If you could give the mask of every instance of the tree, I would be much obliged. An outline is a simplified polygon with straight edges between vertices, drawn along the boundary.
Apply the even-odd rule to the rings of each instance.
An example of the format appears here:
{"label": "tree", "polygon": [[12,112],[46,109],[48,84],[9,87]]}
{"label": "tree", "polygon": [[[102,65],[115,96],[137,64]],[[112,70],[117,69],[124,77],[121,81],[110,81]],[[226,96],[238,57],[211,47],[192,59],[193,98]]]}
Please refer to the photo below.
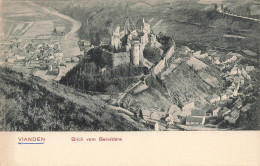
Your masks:
{"label": "tree", "polygon": [[161,34],[158,36],[158,41],[162,44],[162,48],[164,51],[165,53],[174,43],[174,42],[172,38],[172,37]]}
{"label": "tree", "polygon": [[217,4],[214,4],[214,9],[217,10],[218,6]]}
{"label": "tree", "polygon": [[138,112],[134,111],[134,117],[137,117],[137,113]]}
{"label": "tree", "polygon": [[92,60],[95,62],[96,66],[98,66],[99,67],[104,65],[105,64],[102,65],[102,56],[103,52],[101,48],[97,47],[99,48],[95,48],[91,50],[88,52],[90,55]]}
{"label": "tree", "polygon": [[158,48],[146,47],[143,52],[144,57],[151,62],[156,63],[160,61],[161,57],[160,53],[160,49]]}
{"label": "tree", "polygon": [[101,41],[101,35],[97,32],[95,35],[95,39],[92,44],[97,46],[100,45]]}
{"label": "tree", "polygon": [[112,84],[113,85],[109,85],[106,89],[107,93],[112,95],[112,94],[120,92],[119,91],[119,90],[116,86]]}
{"label": "tree", "polygon": [[112,23],[112,19],[108,19],[105,24],[105,25],[107,28],[111,27]]}
{"label": "tree", "polygon": [[57,32],[56,28],[55,27],[53,32],[56,34]]}
{"label": "tree", "polygon": [[141,108],[139,111],[139,118],[142,118],[143,120],[143,114]]}

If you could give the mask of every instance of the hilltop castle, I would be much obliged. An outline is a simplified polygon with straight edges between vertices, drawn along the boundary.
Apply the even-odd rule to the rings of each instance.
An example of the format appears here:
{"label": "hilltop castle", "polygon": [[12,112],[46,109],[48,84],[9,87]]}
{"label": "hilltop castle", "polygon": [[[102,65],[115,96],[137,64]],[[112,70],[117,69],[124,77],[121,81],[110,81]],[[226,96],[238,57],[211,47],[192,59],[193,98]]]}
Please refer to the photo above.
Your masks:
{"label": "hilltop castle", "polygon": [[111,37],[111,41],[110,45],[113,51],[111,58],[112,66],[115,67],[124,64],[129,64],[129,63],[135,66],[139,66],[143,61],[144,60],[143,53],[145,47],[149,42],[151,47],[161,47],[160,43],[156,41],[156,36],[151,30],[150,26],[143,18],[141,28],[140,30],[136,29],[135,25],[131,19],[127,19],[124,26],[124,31],[120,31],[120,26],[116,26],[116,27]]}

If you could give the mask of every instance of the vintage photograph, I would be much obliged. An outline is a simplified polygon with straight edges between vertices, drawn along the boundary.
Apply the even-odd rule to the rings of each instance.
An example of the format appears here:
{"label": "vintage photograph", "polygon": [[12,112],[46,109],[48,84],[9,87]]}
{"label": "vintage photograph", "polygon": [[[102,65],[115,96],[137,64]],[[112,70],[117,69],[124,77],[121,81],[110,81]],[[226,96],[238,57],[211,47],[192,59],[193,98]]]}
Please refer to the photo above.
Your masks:
{"label": "vintage photograph", "polygon": [[3,0],[0,3],[0,131],[157,131],[229,131],[260,130],[260,104],[259,99],[260,57],[260,1],[255,0],[121,0]]}

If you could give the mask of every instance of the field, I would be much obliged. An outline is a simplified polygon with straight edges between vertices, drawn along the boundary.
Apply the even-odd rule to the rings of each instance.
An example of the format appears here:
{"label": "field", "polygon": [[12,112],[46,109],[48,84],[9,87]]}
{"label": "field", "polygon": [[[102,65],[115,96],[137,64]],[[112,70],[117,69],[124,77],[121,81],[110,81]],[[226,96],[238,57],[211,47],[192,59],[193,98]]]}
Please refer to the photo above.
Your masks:
{"label": "field", "polygon": [[53,31],[54,27],[53,22],[51,21],[39,21],[35,23],[33,27],[28,30],[23,36],[23,38],[30,39],[34,39],[36,36],[41,35],[51,35]]}
{"label": "field", "polygon": [[36,37],[35,36],[47,34],[51,34],[55,25],[62,23],[66,26],[65,32],[68,32],[70,30],[71,26],[70,22],[65,19],[59,17],[45,12],[45,11],[38,7],[33,6],[29,3],[17,2],[3,2],[2,5],[3,6],[1,11],[0,16],[3,20],[2,19],[4,26],[3,28],[5,36],[14,37],[20,36],[19,37],[19,38],[24,39],[33,39]]}

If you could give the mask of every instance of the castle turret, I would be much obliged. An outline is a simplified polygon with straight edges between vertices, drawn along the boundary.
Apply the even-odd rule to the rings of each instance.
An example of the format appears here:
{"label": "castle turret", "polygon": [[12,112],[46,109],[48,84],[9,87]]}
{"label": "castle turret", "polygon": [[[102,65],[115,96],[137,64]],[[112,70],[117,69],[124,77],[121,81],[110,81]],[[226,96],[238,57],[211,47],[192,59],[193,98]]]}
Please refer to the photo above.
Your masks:
{"label": "castle turret", "polygon": [[140,49],[140,45],[139,41],[133,41],[132,43],[130,55],[130,61],[133,65],[138,66],[139,64],[139,59]]}
{"label": "castle turret", "polygon": [[116,27],[111,38],[111,45],[115,50],[119,50],[121,48],[120,33],[120,26],[116,26]]}
{"label": "castle turret", "polygon": [[139,60],[143,61],[142,60],[144,59],[143,54],[143,52],[145,47],[144,38],[144,34],[140,34],[141,41],[140,45],[139,49],[140,47],[139,56]]}

